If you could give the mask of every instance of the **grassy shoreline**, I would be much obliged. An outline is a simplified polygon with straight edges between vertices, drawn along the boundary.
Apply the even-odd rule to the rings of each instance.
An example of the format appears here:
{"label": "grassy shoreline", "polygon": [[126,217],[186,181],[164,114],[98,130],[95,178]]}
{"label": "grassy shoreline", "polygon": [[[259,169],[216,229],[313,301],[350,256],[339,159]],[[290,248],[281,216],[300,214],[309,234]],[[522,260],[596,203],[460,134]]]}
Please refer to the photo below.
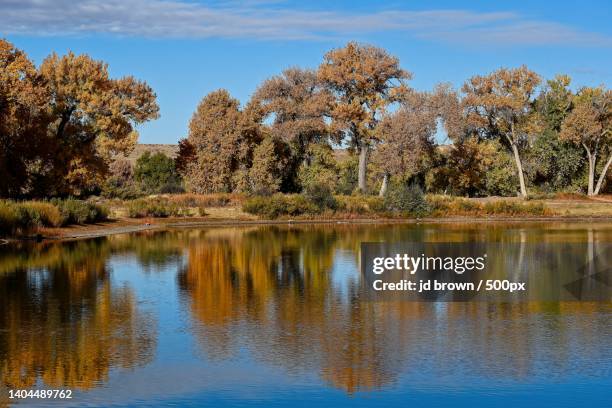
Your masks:
{"label": "grassy shoreline", "polygon": [[34,235],[28,235],[0,238],[0,243],[5,242],[25,240],[68,240],[98,238],[111,235],[177,228],[228,227],[275,225],[349,224],[355,225],[362,224],[382,225],[389,224],[430,224],[495,223],[537,223],[564,222],[589,223],[612,222],[612,214],[603,216],[558,216],[536,217],[449,217],[412,219],[390,218],[332,218],[288,219],[265,220],[215,219],[204,220],[200,218],[171,218],[149,222],[143,220],[139,223],[125,223],[125,220],[113,220],[100,224],[93,224],[63,228],[47,228]]}
{"label": "grassy shoreline", "polygon": [[[553,221],[576,222],[612,221],[612,197],[608,196],[593,198],[579,196],[524,200],[513,198],[490,197],[486,198],[468,198],[429,196],[428,201],[434,208],[443,208],[445,211],[435,210],[424,216],[413,216],[385,211],[367,210],[342,207],[334,211],[326,210],[317,214],[281,215],[273,219],[260,215],[250,214],[244,211],[244,203],[248,198],[234,195],[211,195],[205,196],[179,195],[150,197],[151,202],[173,203],[173,208],[169,213],[161,211],[162,217],[149,216],[145,213],[129,215],[135,200],[94,200],[97,204],[109,208],[108,219],[95,221],[91,223],[75,223],[67,225],[40,226],[20,233],[4,235],[2,241],[18,240],[71,239],[88,238],[165,228],[254,225],[329,224],[340,223],[344,224],[435,223],[500,222],[549,222]],[[360,203],[359,197],[345,196],[339,198]],[[440,207],[439,202],[445,202],[444,206]]]}

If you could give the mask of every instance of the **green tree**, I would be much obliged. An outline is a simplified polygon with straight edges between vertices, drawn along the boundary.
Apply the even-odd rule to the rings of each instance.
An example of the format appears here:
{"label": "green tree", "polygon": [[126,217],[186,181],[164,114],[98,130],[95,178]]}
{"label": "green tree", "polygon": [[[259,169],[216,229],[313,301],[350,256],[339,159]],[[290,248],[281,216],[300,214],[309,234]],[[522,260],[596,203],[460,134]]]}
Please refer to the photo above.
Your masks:
{"label": "green tree", "polygon": [[326,189],[333,191],[335,190],[338,182],[338,177],[339,171],[337,163],[335,159],[333,149],[327,144],[312,144],[307,150],[305,154],[306,158],[300,167],[298,173],[298,177],[302,190],[308,190],[315,186],[325,186]]}
{"label": "green tree", "polygon": [[134,178],[143,192],[150,194],[165,193],[169,193],[182,191],[181,181],[180,176],[176,170],[174,160],[160,152],[152,154],[147,150],[137,159],[134,171]]}
{"label": "green tree", "polygon": [[530,183],[537,186],[545,191],[556,191],[568,188],[573,185],[583,177],[582,169],[584,164],[583,154],[580,147],[566,140],[562,140],[559,135],[563,122],[572,109],[574,94],[570,88],[571,78],[566,75],[557,75],[554,79],[548,80],[536,100],[536,108],[542,119],[544,130],[532,142],[526,156],[525,165],[525,172]]}
{"label": "green tree", "polygon": [[358,183],[358,158],[354,156],[349,156],[345,158],[337,160],[338,174],[338,181],[335,189],[336,193],[350,195],[357,189]]}
{"label": "green tree", "polygon": [[566,189],[582,178],[583,174],[584,163],[583,152],[573,144],[561,139],[557,131],[550,129],[546,129],[534,140],[526,156],[525,163],[525,172],[530,183],[539,186],[540,189],[550,192]]}
{"label": "green tree", "polygon": [[558,75],[553,79],[547,81],[542,91],[539,95],[536,101],[536,108],[540,113],[547,128],[557,132],[561,130],[562,123],[570,112],[572,107],[573,97],[574,96],[570,88],[571,78],[566,75]]}

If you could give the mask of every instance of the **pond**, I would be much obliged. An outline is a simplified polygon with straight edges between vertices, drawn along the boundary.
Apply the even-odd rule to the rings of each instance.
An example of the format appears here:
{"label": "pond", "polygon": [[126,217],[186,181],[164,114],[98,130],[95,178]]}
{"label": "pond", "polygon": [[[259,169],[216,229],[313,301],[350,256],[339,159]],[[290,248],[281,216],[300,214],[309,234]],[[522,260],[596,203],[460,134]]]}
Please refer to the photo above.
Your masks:
{"label": "pond", "polygon": [[[567,242],[592,244],[612,242],[612,223],[485,223],[287,225],[173,229],[67,242],[25,243],[0,246],[0,404],[78,405],[277,406],[354,406],[425,405],[440,406],[495,405],[580,406],[587,401],[594,406],[612,406],[612,302],[608,301],[570,302],[417,302],[397,300],[374,301],[363,294],[359,255],[361,242],[473,242],[510,243]],[[9,389],[71,389],[71,400],[8,399]]]}

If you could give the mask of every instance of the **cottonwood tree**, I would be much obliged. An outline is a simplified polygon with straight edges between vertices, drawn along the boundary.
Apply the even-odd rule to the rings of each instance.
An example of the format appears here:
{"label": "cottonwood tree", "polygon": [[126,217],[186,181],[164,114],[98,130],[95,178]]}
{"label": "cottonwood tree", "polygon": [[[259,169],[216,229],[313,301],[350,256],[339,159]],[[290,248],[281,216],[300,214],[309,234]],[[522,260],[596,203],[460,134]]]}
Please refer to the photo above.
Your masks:
{"label": "cottonwood tree", "polygon": [[113,155],[129,153],[136,142],[138,136],[133,126],[158,117],[158,109],[154,93],[148,85],[131,77],[110,79],[106,63],[92,59],[88,56],[70,53],[61,57],[54,54],[45,59],[37,71],[33,72],[33,66],[22,53],[3,41],[0,45],[2,82],[0,93],[7,103],[1,103],[2,133],[3,154],[7,159],[1,159],[2,165],[10,162],[8,174],[21,175],[21,181],[9,180],[12,186],[10,190],[3,189],[2,194],[39,196],[81,194],[95,184],[100,184],[106,174]]}
{"label": "cottonwood tree", "polygon": [[240,146],[243,141],[243,136],[240,130],[241,114],[238,100],[231,97],[227,90],[221,89],[212,92],[205,96],[199,104],[190,121],[189,128],[188,142],[195,152],[195,161],[187,165],[186,177],[192,190],[199,193],[224,192],[229,192],[233,190],[232,174],[238,167]]}
{"label": "cottonwood tree", "polygon": [[436,132],[438,112],[430,94],[419,92],[411,92],[403,100],[400,109],[382,120],[377,129],[377,136],[380,142],[373,154],[373,160],[383,174],[383,179],[379,195],[384,196],[387,190],[389,179],[392,175],[404,175],[417,172],[425,157],[431,154],[434,144],[433,138]]}
{"label": "cottonwood tree", "polygon": [[38,74],[34,65],[23,51],[16,49],[11,43],[0,39],[0,175],[0,197],[15,197],[27,192],[30,167],[40,160],[40,156],[45,150],[45,134],[48,117],[46,113],[46,107],[48,96],[44,83]]}
{"label": "cottonwood tree", "polygon": [[468,135],[469,129],[464,112],[464,107],[458,92],[448,83],[442,83],[435,86],[429,97],[429,105],[431,110],[435,113],[438,123],[446,133],[449,140],[453,142],[459,142]]}
{"label": "cottonwood tree", "polygon": [[329,127],[325,119],[333,100],[331,93],[320,85],[315,71],[296,68],[291,68],[284,71],[281,75],[275,76],[263,82],[256,91],[251,101],[253,108],[258,110],[264,122],[270,122],[269,133],[274,137],[287,143],[291,149],[291,160],[286,164],[290,167],[285,170],[295,177],[298,167],[305,161],[309,160],[309,146],[313,143],[329,143],[330,137]]}
{"label": "cottonwood tree", "polygon": [[527,193],[523,168],[520,151],[527,144],[529,138],[540,131],[539,115],[534,109],[536,91],[541,79],[537,74],[523,66],[515,69],[500,69],[488,75],[482,76],[474,76],[465,83],[462,89],[464,93],[463,104],[467,114],[467,121],[481,137],[487,139],[500,139],[509,146],[513,154],[519,180],[521,196],[526,197]]}
{"label": "cottonwood tree", "polygon": [[50,95],[49,106],[53,122],[48,130],[55,141],[55,177],[61,176],[68,184],[68,190],[62,193],[76,193],[86,189],[106,173],[112,156],[120,154],[128,154],[135,146],[138,136],[133,125],[157,118],[159,110],[154,92],[148,85],[129,76],[118,79],[110,79],[107,66],[104,62],[94,60],[86,55],[76,55],[71,52],[61,57],[53,54],[44,60],[40,67],[40,74],[45,79]]}
{"label": "cottonwood tree", "polygon": [[[600,88],[583,88],[574,99],[574,108],[563,122],[560,134],[561,138],[582,146],[585,150],[589,167],[588,172],[588,195],[598,195],[602,186],[607,172],[612,162],[612,91]],[[595,186],[597,161],[600,154],[608,156]]]}
{"label": "cottonwood tree", "polygon": [[358,188],[363,192],[367,192],[367,166],[370,151],[377,142],[376,128],[381,117],[391,103],[398,101],[407,90],[405,81],[411,79],[411,74],[400,68],[398,58],[390,55],[384,50],[377,47],[350,42],[345,47],[328,51],[318,70],[318,78],[333,94],[335,99],[330,113],[333,131],[341,131],[348,139],[349,146],[359,152]]}
{"label": "cottonwood tree", "polygon": [[257,104],[263,116],[263,120],[271,119],[270,134],[282,139],[289,143],[298,155],[302,156],[310,143],[319,143],[325,140],[329,135],[329,130],[325,120],[325,115],[329,112],[332,102],[332,94],[320,86],[316,72],[297,68],[292,68],[284,71],[281,75],[275,76],[263,82],[258,88],[252,98],[252,103]]}
{"label": "cottonwood tree", "polygon": [[100,182],[100,178],[105,175],[113,155],[129,153],[135,145],[138,135],[134,130],[134,125],[158,117],[158,110],[154,93],[146,84],[129,77],[115,80],[109,77],[106,63],[92,59],[88,56],[70,53],[61,57],[54,54],[44,60],[40,68],[40,74],[45,80],[50,93],[49,108],[52,118],[48,131],[49,135],[54,141],[54,162],[53,170],[46,179],[46,183],[59,179],[65,180],[67,184],[64,188],[58,187],[58,194],[76,194],[89,188],[92,184]]}

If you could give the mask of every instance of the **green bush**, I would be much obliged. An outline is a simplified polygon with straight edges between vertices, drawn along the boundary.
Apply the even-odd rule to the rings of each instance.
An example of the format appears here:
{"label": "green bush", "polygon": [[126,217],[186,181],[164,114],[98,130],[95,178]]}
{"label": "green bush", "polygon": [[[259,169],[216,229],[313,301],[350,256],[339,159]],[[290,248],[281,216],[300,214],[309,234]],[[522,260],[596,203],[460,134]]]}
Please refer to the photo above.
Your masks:
{"label": "green bush", "polygon": [[447,195],[432,194],[425,196],[431,211],[434,213],[443,213],[447,211],[451,202],[452,202],[454,198]]}
{"label": "green bush", "polygon": [[309,146],[305,154],[305,159],[299,167],[297,174],[298,180],[303,192],[317,188],[322,185],[331,191],[335,189],[338,183],[338,179],[339,169],[334,154],[333,149],[326,143],[319,144],[315,143]]}
{"label": "green bush", "polygon": [[443,217],[448,216],[462,216],[469,215],[474,216],[481,215],[484,206],[479,202],[471,201],[468,199],[443,195],[431,195],[426,198],[431,212],[434,216],[439,216]]}
{"label": "green bush", "polygon": [[341,161],[338,164],[339,173],[336,188],[336,193],[341,194],[350,195],[356,190],[358,182],[358,158],[354,156],[351,156]]}
{"label": "green bush", "polygon": [[442,217],[447,216],[475,216],[492,215],[513,216],[522,215],[545,216],[554,214],[541,203],[515,201],[507,200],[496,200],[483,203],[463,198],[445,196],[433,195],[426,197],[433,215]]}
{"label": "green bush", "polygon": [[185,191],[184,187],[179,183],[175,182],[170,182],[172,183],[167,183],[162,186],[159,191],[160,193],[165,194],[177,194],[184,193]]}
{"label": "green bush", "polygon": [[302,195],[290,195],[285,197],[285,203],[286,215],[292,216],[296,216],[304,214],[317,214],[321,212],[321,208],[311,201],[306,197]]}
{"label": "green bush", "polygon": [[255,196],[248,199],[243,203],[242,210],[245,212],[256,215],[264,215],[268,214],[269,210],[269,202],[271,197]]}
{"label": "green bush", "polygon": [[305,188],[304,195],[307,200],[314,204],[321,210],[330,209],[335,210],[338,204],[336,200],[333,195],[332,189],[328,185],[324,184],[310,184]]}
{"label": "green bush", "polygon": [[145,194],[141,191],[139,189],[134,182],[123,182],[117,178],[111,177],[107,182],[103,184],[101,191],[101,196],[108,198],[117,198],[127,200],[141,197]]}
{"label": "green bush", "polygon": [[242,208],[245,212],[270,219],[274,219],[283,216],[296,216],[306,214],[315,214],[320,213],[321,209],[302,195],[291,195],[275,194],[269,197],[259,196],[255,196],[250,198],[245,201]]}
{"label": "green bush", "polygon": [[104,221],[108,219],[109,211],[107,207],[98,204],[90,203],[81,200],[71,199],[59,200],[61,199],[55,199],[51,201],[58,208],[62,215],[63,221],[61,225],[78,224],[86,224]]}
{"label": "green bush", "polygon": [[9,234],[19,232],[23,232],[30,229],[41,227],[56,227],[62,225],[63,218],[57,207],[47,202],[41,202],[31,201],[18,203],[6,200],[0,202],[0,231],[4,234]]}
{"label": "green bush", "polygon": [[385,209],[390,212],[405,214],[418,217],[424,216],[430,213],[431,210],[425,198],[423,191],[418,185],[414,184],[409,185],[405,183],[398,183],[396,184],[392,184],[385,195],[384,202]]}
{"label": "green bush", "polygon": [[460,212],[477,212],[481,210],[482,209],[482,205],[480,203],[461,198],[454,201],[455,205],[455,206],[459,211]]}
{"label": "green bush", "polygon": [[151,154],[148,150],[137,159],[134,169],[134,178],[142,191],[150,194],[184,192],[181,183],[181,178],[176,170],[174,160],[160,152]]}
{"label": "green bush", "polygon": [[178,216],[182,214],[179,208],[176,204],[167,202],[160,200],[154,200],[140,199],[129,202],[127,207],[128,211],[128,216],[131,218],[137,218],[150,217],[163,218],[171,216]]}

